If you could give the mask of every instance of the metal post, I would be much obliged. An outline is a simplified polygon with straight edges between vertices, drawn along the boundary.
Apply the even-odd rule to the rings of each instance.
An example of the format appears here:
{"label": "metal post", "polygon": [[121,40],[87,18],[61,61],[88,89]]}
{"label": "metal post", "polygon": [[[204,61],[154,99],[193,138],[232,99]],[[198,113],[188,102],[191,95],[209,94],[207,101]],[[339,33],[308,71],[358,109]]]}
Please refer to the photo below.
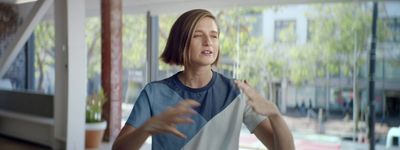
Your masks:
{"label": "metal post", "polygon": [[158,78],[158,52],[159,46],[158,48],[159,39],[158,37],[159,33],[159,20],[157,15],[153,15],[152,16],[150,12],[147,12],[147,60],[146,58],[147,64],[147,68],[146,72],[147,74],[147,78],[146,82],[156,81]]}
{"label": "metal post", "polygon": [[375,139],[374,135],[375,129],[374,131],[375,125],[374,126],[375,118],[375,112],[373,103],[374,99],[374,84],[375,64],[375,60],[376,56],[375,52],[376,46],[376,37],[377,19],[377,15],[378,11],[377,2],[373,2],[373,9],[372,28],[372,32],[371,47],[369,61],[369,75],[368,73],[369,85],[368,89],[369,95],[369,117],[368,122],[369,130],[368,134],[369,140],[369,148],[370,150],[374,150],[375,148]]}
{"label": "metal post", "polygon": [[35,84],[34,79],[35,79],[34,74],[35,66],[34,68],[35,58],[34,56],[35,52],[35,42],[34,44],[35,39],[35,35],[33,33],[27,42],[25,50],[26,73],[25,78],[25,88],[29,90],[33,90],[35,86],[33,85]]}

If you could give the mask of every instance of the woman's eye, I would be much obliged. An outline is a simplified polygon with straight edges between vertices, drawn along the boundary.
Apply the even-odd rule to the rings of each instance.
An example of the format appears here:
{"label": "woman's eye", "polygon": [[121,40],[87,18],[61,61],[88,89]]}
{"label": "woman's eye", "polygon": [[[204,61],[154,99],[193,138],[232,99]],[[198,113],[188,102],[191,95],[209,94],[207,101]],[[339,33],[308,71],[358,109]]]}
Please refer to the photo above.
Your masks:
{"label": "woman's eye", "polygon": [[197,37],[201,37],[201,35],[195,35],[192,37],[196,38]]}
{"label": "woman's eye", "polygon": [[219,36],[213,35],[210,37],[217,39],[218,37]]}

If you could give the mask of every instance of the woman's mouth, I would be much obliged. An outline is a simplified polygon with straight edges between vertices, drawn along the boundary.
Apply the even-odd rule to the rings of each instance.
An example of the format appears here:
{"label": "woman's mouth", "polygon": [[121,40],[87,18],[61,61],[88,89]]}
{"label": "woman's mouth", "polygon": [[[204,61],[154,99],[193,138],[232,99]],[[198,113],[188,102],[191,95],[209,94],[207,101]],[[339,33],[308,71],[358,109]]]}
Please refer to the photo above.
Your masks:
{"label": "woman's mouth", "polygon": [[204,50],[200,52],[202,53],[200,54],[206,55],[210,55],[214,53],[210,50]]}

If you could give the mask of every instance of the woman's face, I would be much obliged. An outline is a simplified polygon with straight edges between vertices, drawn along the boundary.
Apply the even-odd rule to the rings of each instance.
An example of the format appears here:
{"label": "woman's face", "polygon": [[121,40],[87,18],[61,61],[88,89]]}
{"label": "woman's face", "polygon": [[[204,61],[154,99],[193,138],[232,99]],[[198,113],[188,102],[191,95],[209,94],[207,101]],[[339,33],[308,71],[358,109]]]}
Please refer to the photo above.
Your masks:
{"label": "woman's face", "polygon": [[189,58],[192,65],[201,66],[210,65],[215,62],[216,59],[218,55],[219,49],[219,37],[217,25],[215,21],[211,18],[207,17],[203,17],[205,18],[200,19],[196,26],[191,38],[191,42],[189,46],[189,53],[190,57]]}

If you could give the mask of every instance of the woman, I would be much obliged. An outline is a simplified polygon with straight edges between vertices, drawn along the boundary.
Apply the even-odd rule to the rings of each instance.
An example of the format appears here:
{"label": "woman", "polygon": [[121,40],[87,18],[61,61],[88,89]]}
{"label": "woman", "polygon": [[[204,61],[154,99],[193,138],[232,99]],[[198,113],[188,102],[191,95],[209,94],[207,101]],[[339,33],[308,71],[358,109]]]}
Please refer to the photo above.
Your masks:
{"label": "woman", "polygon": [[[147,84],[138,98],[128,120],[113,145],[113,149],[139,149],[150,135],[152,136],[152,149],[194,149],[209,150],[238,149],[239,136],[242,122],[246,124],[247,128],[253,133],[270,149],[294,149],[292,136],[285,122],[274,104],[266,100],[245,82],[232,80],[212,70],[212,66],[217,64],[219,56],[219,30],[214,16],[208,10],[196,9],[182,14],[173,25],[165,49],[160,58],[167,64],[183,66],[184,70],[166,79]],[[247,102],[242,98],[240,88],[248,97]]]}

